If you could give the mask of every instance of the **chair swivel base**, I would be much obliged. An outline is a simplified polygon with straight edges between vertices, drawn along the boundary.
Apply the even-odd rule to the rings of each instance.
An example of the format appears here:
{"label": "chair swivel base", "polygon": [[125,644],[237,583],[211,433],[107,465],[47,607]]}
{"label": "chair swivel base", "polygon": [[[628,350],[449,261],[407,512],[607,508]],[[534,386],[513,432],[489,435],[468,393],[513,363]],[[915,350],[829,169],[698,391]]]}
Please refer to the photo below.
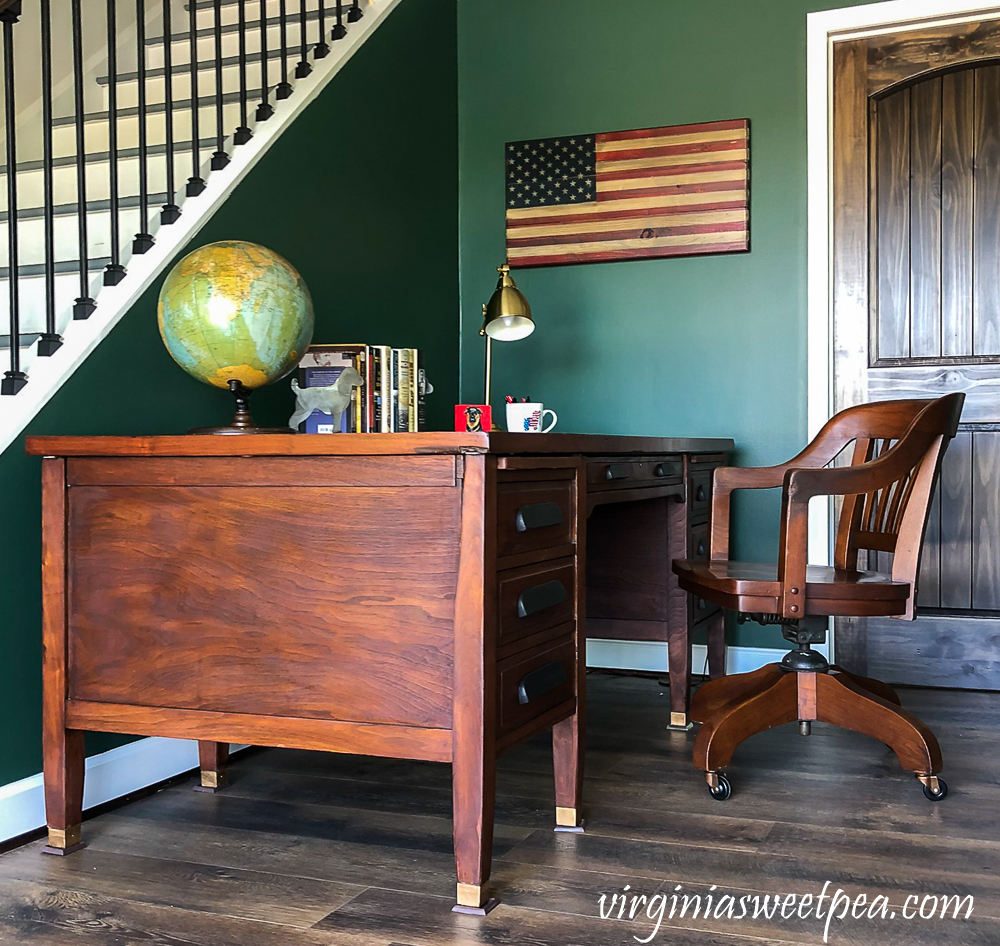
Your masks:
{"label": "chair swivel base", "polygon": [[805,648],[792,652],[788,662],[803,666],[795,671],[779,663],[769,664],[755,671],[710,681],[698,689],[691,700],[691,718],[702,723],[693,751],[693,766],[705,773],[710,792],[717,800],[725,800],[730,794],[729,780],[718,771],[730,763],[736,747],[749,737],[779,725],[799,721],[805,734],[811,721],[825,722],[867,735],[887,744],[896,754],[903,768],[914,773],[929,800],[939,800],[947,795],[947,785],[936,775],[942,767],[941,752],[935,736],[921,720],[901,708],[897,694],[891,687],[879,681],[849,673],[836,665],[828,667],[821,656]]}

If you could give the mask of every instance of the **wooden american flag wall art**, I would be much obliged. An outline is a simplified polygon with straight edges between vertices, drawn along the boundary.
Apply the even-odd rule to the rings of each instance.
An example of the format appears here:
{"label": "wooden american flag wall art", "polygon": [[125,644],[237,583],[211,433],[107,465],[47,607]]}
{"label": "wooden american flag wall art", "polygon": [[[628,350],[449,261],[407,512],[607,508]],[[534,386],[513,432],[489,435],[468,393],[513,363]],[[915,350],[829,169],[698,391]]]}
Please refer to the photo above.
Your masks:
{"label": "wooden american flag wall art", "polygon": [[749,250],[749,120],[733,120],[513,142],[505,144],[507,261],[512,268],[629,259],[737,252]]}

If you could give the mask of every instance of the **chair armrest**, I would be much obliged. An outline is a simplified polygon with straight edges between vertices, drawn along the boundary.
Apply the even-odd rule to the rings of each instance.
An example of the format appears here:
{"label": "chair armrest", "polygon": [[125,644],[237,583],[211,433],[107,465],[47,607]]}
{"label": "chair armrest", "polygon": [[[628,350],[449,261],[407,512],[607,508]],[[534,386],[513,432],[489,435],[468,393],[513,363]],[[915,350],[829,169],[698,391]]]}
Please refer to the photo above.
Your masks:
{"label": "chair armrest", "polygon": [[811,468],[813,464],[821,465],[826,462],[826,456],[812,456],[809,447],[792,460],[783,464],[767,467],[719,467],[714,470],[712,485],[710,552],[709,556],[712,561],[726,560],[729,556],[729,537],[731,493],[738,489],[765,489],[782,487],[790,469]]}
{"label": "chair armrest", "polygon": [[782,588],[781,613],[784,618],[798,619],[804,615],[805,589],[808,543],[808,501],[815,496],[856,495],[885,488],[911,471],[926,453],[927,445],[918,439],[907,438],[876,459],[848,467],[812,469],[788,468],[784,474],[778,568],[778,579]]}
{"label": "chair armrest", "polygon": [[716,561],[728,559],[729,553],[730,496],[733,490],[774,488],[785,485],[785,478],[789,471],[798,469],[811,470],[825,467],[854,436],[854,432],[842,433],[837,418],[833,418],[824,426],[811,443],[806,446],[801,452],[786,463],[768,467],[721,467],[714,470],[712,497],[710,549],[710,559]]}
{"label": "chair armrest", "polygon": [[911,471],[926,452],[927,444],[918,440],[909,439],[900,442],[877,459],[846,467],[815,469],[788,469],[784,476],[783,487],[792,503],[806,503],[815,496],[855,495],[880,489],[889,485]]}
{"label": "chair armrest", "polygon": [[709,539],[709,557],[711,561],[726,560],[729,556],[729,540],[731,493],[737,489],[754,489],[775,488],[783,485],[787,465],[757,468],[739,467],[718,467],[713,472],[711,502],[711,533]]}

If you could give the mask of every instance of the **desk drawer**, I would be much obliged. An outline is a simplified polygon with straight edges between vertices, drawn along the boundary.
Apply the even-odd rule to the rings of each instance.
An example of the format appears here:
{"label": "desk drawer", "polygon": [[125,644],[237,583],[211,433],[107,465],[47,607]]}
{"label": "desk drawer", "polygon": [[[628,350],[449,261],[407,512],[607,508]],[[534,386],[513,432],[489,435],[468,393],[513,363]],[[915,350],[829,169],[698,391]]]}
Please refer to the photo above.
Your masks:
{"label": "desk drawer", "polygon": [[688,613],[688,623],[689,631],[695,627],[695,625],[713,615],[720,610],[719,606],[706,600],[689,594]]}
{"label": "desk drawer", "polygon": [[573,640],[569,638],[557,643],[547,643],[531,651],[507,659],[500,664],[498,670],[498,703],[499,727],[501,734],[512,731],[573,697],[575,692],[575,652]]}
{"label": "desk drawer", "polygon": [[709,523],[706,521],[689,528],[687,557],[692,560],[707,561],[709,556]]}
{"label": "desk drawer", "polygon": [[711,492],[712,470],[692,473],[689,479],[688,499],[689,507],[689,521],[693,523],[706,520],[709,515],[711,503]]}
{"label": "desk drawer", "polygon": [[[690,527],[688,535],[688,558],[694,560],[707,561],[709,554],[709,523],[706,521]],[[688,622],[689,628],[713,614],[718,610],[718,606],[693,595],[688,595]]]}
{"label": "desk drawer", "polygon": [[499,557],[540,549],[551,548],[575,542],[573,483],[571,479],[534,482],[502,482],[498,484],[498,507],[497,524],[498,542],[497,553]]}
{"label": "desk drawer", "polygon": [[613,457],[587,461],[587,476],[588,488],[595,490],[604,489],[620,489],[641,486],[648,486],[661,482],[680,481],[682,474],[682,462],[679,457],[669,456],[665,457]]}
{"label": "desk drawer", "polygon": [[575,568],[571,559],[558,564],[546,564],[501,572],[499,576],[499,640],[502,645],[571,621],[575,619]]}

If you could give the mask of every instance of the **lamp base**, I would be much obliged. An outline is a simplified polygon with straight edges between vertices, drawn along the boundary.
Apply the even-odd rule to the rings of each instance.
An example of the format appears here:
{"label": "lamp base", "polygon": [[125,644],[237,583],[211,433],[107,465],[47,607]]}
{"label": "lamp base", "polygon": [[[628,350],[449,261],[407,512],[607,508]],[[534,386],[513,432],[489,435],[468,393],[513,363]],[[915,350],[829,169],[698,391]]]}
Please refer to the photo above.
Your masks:
{"label": "lamp base", "polygon": [[247,388],[238,380],[232,379],[228,381],[228,386],[236,401],[236,410],[231,424],[226,426],[213,426],[192,428],[187,433],[195,435],[234,435],[257,434],[291,434],[297,432],[289,427],[259,427],[254,424],[248,404],[252,390]]}

